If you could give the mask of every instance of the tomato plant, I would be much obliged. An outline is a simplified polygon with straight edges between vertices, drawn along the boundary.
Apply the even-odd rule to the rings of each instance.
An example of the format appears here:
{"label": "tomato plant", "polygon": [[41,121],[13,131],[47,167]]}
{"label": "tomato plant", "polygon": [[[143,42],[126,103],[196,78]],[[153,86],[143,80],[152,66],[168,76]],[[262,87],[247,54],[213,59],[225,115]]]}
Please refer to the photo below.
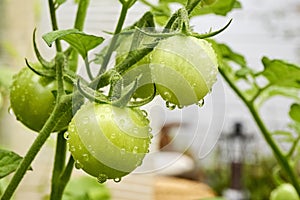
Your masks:
{"label": "tomato plant", "polygon": [[[57,85],[56,80],[52,78],[42,77],[36,74],[28,68],[23,68],[19,73],[14,76],[13,81],[10,92],[10,97],[11,107],[17,119],[26,126],[31,129],[35,131],[40,131],[52,112],[56,102],[55,93],[57,90]],[[68,118],[64,118],[60,120],[54,129],[56,131],[67,128],[69,121],[65,120]],[[71,93],[74,87],[69,83],[65,82],[66,86],[66,90]],[[67,113],[68,115],[72,115],[72,111]]]}
{"label": "tomato plant", "polygon": [[139,108],[120,108],[105,104],[97,104],[89,103],[81,107],[72,120],[69,126],[67,137],[70,151],[76,161],[75,166],[82,169],[89,174],[98,178],[99,182],[104,182],[108,179],[120,180],[123,176],[133,171],[136,167],[140,166],[145,155],[148,151],[151,136],[150,132],[149,121],[146,117],[143,110],[142,112]]}
{"label": "tomato plant", "polygon": [[[149,148],[151,136],[151,130],[146,114],[140,107],[150,103],[159,94],[166,102],[169,108],[182,107],[202,103],[204,98],[211,91],[219,71],[224,79],[237,95],[245,104],[270,148],[294,189],[284,186],[283,190],[288,190],[294,199],[295,190],[300,195],[300,187],[295,162],[290,161],[296,157],[300,139],[299,119],[300,113],[299,96],[300,82],[299,84],[300,70],[299,66],[280,60],[263,57],[262,62],[264,69],[258,72],[250,68],[242,55],[235,52],[228,46],[209,39],[227,29],[231,21],[221,29],[201,34],[194,32],[190,25],[190,18],[207,14],[225,15],[233,9],[242,7],[238,0],[205,0],[159,0],[156,5],[144,0],[138,1],[151,8],[133,24],[123,28],[129,10],[136,5],[137,0],[119,0],[122,7],[115,29],[110,40],[99,53],[91,54],[90,51],[96,51],[105,40],[103,36],[87,34],[83,31],[90,0],[78,0],[76,16],[72,28],[63,30],[58,27],[57,11],[64,8],[65,0],[48,0],[52,31],[44,34],[42,38],[49,47],[55,46],[56,55],[50,60],[46,60],[41,54],[35,39],[35,30],[33,36],[33,49],[39,64],[23,69],[14,78],[10,93],[11,107],[19,121],[29,128],[40,132],[23,158],[10,151],[1,150],[0,164],[1,178],[15,171],[0,200],[10,200],[39,151],[53,132],[57,132],[56,146],[51,183],[50,200],[61,200],[64,190],[71,176],[73,167],[80,168],[88,174],[98,178],[98,182],[104,182],[108,179],[113,179],[117,182],[124,176],[130,173],[140,165]],[[289,130],[274,130],[268,128],[259,113],[261,104],[275,95],[285,96],[293,101],[288,113],[290,118]],[[283,134],[289,143],[288,148],[282,149],[273,135]],[[77,70],[79,57],[83,61],[87,77],[83,77]],[[182,6],[173,12],[172,2]],[[259,85],[260,77],[268,83]],[[247,85],[246,89],[239,87],[240,82]],[[275,196],[282,193],[276,191],[271,195]],[[113,67],[108,67],[108,63],[114,63]],[[67,148],[72,153],[67,155]],[[63,40],[67,45],[62,45]]]}

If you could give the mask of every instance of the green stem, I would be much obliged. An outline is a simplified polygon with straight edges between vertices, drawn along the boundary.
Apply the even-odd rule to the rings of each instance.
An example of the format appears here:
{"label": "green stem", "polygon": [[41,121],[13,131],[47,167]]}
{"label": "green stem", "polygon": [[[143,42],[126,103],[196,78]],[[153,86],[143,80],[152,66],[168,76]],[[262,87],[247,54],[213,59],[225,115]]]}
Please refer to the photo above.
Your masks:
{"label": "green stem", "polygon": [[50,199],[54,199],[53,197],[58,195],[56,195],[60,189],[58,186],[57,182],[61,181],[60,180],[60,176],[64,168],[65,163],[66,151],[66,140],[64,139],[64,135],[65,131],[61,131],[63,132],[58,133],[57,138],[56,148],[54,165],[52,175],[52,179],[51,192]]}
{"label": "green stem", "polygon": [[290,179],[291,182],[297,191],[297,192],[300,197],[300,188],[296,173],[295,172],[292,168],[287,159],[282,152],[271,136],[270,132],[268,130],[259,115],[253,103],[248,101],[246,98],[238,88],[230,79],[226,74],[220,67],[219,69],[220,73],[229,85],[239,97],[245,104],[249,110],[252,115],[262,134],[268,144],[271,148],[278,162]]}
{"label": "green stem", "polygon": [[76,17],[74,25],[74,29],[75,28],[81,31],[82,30],[83,30],[85,20],[87,12],[88,6],[89,6],[90,0],[80,0],[78,6]]}
{"label": "green stem", "polygon": [[68,163],[63,172],[61,172],[59,177],[58,178],[56,182],[56,190],[54,191],[52,191],[51,195],[50,200],[61,200],[63,195],[63,192],[66,186],[70,179],[72,172],[74,164],[74,160],[72,156],[70,156]]}
{"label": "green stem", "polygon": [[56,104],[53,111],[35,140],[34,141],[30,148],[27,152],[17,169],[9,184],[4,192],[3,197],[2,195],[1,200],[9,200],[12,196],[28,169],[29,169],[32,162],[50,135],[57,122],[57,120],[61,115],[61,113],[65,110],[65,106],[69,103],[66,102],[73,100],[67,97],[70,97],[68,96],[64,96],[67,98],[61,97],[61,101]]}
{"label": "green stem", "polygon": [[[51,20],[52,24],[52,27],[53,31],[58,30],[57,20],[56,19],[55,6],[53,0],[48,0],[49,7]],[[57,52],[61,52],[62,50],[61,44],[59,40],[56,40],[55,43],[56,44],[56,48]]]}
{"label": "green stem", "polygon": [[106,71],[108,64],[114,49],[119,36],[118,34],[121,32],[123,25],[125,21],[126,16],[129,8],[128,8],[127,4],[123,4],[122,7],[122,9],[119,18],[116,28],[114,32],[114,37],[113,35],[112,40],[110,43],[109,47],[105,56],[101,67],[99,71],[98,76],[102,74]]}

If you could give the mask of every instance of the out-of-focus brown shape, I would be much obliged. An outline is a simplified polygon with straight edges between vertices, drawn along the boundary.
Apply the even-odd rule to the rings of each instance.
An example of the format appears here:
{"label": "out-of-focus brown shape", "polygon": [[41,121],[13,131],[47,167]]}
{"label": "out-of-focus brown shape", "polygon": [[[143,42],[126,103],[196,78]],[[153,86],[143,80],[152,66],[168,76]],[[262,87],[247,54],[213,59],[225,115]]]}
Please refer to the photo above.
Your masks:
{"label": "out-of-focus brown shape", "polygon": [[192,200],[204,198],[214,197],[216,195],[215,194],[211,188],[207,185],[206,184],[195,181],[179,178],[162,176],[159,176],[155,177],[155,200]]}

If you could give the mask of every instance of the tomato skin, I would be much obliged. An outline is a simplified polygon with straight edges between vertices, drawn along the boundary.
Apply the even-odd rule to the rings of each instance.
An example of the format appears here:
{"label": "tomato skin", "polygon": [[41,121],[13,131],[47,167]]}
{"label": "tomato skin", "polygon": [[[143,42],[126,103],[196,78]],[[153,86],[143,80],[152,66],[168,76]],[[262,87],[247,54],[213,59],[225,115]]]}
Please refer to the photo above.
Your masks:
{"label": "tomato skin", "polygon": [[195,37],[176,35],[161,41],[153,51],[151,62],[151,70],[153,81],[156,84],[158,92],[164,100],[173,104],[180,106],[187,106],[199,102],[211,89],[216,80],[218,69],[216,54],[211,46],[206,40],[194,38]]}
{"label": "tomato skin", "polygon": [[[51,113],[54,108],[56,100],[53,91],[57,90],[57,85],[55,80],[50,78],[42,77],[38,75],[33,72],[28,68],[23,68],[19,73],[14,76],[13,81],[10,92],[10,99],[11,107],[17,119],[28,128],[37,132],[40,131],[46,121],[49,117]],[[57,125],[53,131],[56,131],[67,128],[68,122],[67,117],[65,122],[64,120],[59,121]],[[66,88],[70,91],[72,91],[72,85],[65,82]],[[66,113],[70,115],[73,113]]]}
{"label": "tomato skin", "polygon": [[285,184],[282,184],[272,191],[270,196],[270,200],[299,200],[299,196],[298,196],[297,192],[293,186],[294,185],[292,185],[288,183],[283,183]]}
{"label": "tomato skin", "polygon": [[149,121],[139,108],[120,108],[107,104],[103,104],[87,103],[80,108],[73,118],[69,126],[68,133],[68,143],[70,151],[77,164],[77,168],[81,168],[90,175],[98,178],[99,182],[104,182],[108,179],[118,179],[128,174],[141,164],[143,159],[149,148],[151,135],[150,132]]}

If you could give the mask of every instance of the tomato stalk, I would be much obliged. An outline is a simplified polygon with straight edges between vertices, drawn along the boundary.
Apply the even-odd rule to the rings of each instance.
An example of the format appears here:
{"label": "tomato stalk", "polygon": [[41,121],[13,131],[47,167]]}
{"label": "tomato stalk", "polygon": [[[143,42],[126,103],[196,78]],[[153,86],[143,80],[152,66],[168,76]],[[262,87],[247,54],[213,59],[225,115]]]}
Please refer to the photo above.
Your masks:
{"label": "tomato stalk", "polygon": [[[58,30],[57,20],[56,17],[55,6],[53,0],[48,0],[48,2],[50,13],[51,20],[52,26],[53,31]],[[56,48],[57,52],[61,52],[62,50],[61,44],[59,40],[56,40],[55,43],[56,44]]]}
{"label": "tomato stalk", "polygon": [[291,182],[295,188],[299,196],[300,196],[300,187],[298,179],[296,174],[292,167],[288,161],[287,157],[285,156],[271,136],[271,134],[263,122],[256,109],[253,101],[248,101],[246,97],[230,79],[222,69],[223,68],[219,68],[220,73],[228,84],[244,103],[247,107],[255,121],[261,132],[266,141],[271,148],[278,162],[282,168],[288,176]]}
{"label": "tomato stalk", "polygon": [[121,32],[123,25],[125,21],[126,16],[129,9],[129,5],[128,5],[130,1],[129,1],[126,3],[122,4],[122,8],[117,25],[115,29],[114,34],[110,43],[109,46],[108,50],[105,56],[102,64],[100,69],[98,73],[98,76],[102,74],[106,71],[107,67],[108,64],[114,49],[119,36],[118,34]]}
{"label": "tomato stalk", "polygon": [[61,131],[63,132],[58,133],[57,137],[56,146],[55,157],[53,170],[52,174],[52,178],[51,191],[50,199],[55,199],[54,196],[58,196],[57,195],[59,188],[57,183],[61,180],[59,180],[62,172],[64,168],[66,155],[66,140],[64,139],[64,135],[65,131]]}

